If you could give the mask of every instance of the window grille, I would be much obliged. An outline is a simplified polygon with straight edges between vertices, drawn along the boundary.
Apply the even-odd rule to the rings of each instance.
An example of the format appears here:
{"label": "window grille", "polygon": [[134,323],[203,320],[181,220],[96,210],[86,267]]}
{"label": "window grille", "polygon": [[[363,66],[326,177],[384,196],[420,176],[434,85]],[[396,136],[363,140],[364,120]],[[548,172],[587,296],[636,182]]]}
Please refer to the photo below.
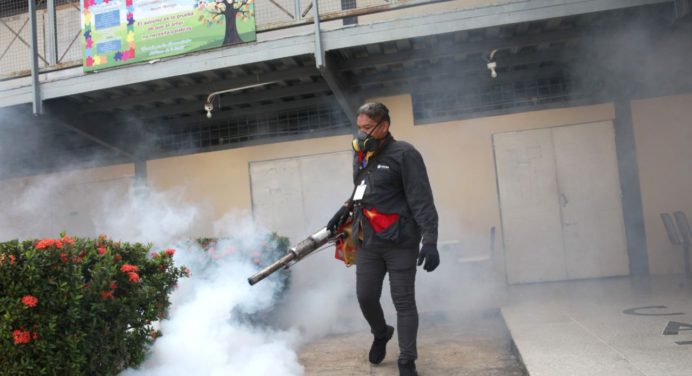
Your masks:
{"label": "window grille", "polygon": [[460,86],[457,90],[446,93],[444,97],[426,92],[416,92],[412,94],[415,124],[423,124],[520,112],[555,107],[568,103],[584,101],[587,97],[580,83],[562,75],[557,77],[507,82],[500,82],[489,85],[478,84],[471,86]]}
{"label": "window grille", "polygon": [[342,134],[351,130],[350,121],[339,107],[328,107],[324,108],[312,107],[314,108],[288,111],[270,115],[262,115],[260,110],[257,115],[249,115],[210,125],[185,126],[179,129],[166,131],[164,126],[157,143],[158,150],[164,154],[176,154],[236,147],[252,144],[280,141],[333,134]]}

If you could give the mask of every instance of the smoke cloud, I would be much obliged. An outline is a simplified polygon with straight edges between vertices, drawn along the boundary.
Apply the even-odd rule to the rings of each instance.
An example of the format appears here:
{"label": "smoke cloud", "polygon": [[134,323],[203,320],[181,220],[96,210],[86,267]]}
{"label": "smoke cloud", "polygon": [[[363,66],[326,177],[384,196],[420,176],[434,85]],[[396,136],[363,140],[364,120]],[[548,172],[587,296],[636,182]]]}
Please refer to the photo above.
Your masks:
{"label": "smoke cloud", "polygon": [[257,270],[250,257],[252,250],[260,249],[268,233],[255,227],[247,218],[233,218],[225,217],[224,222],[233,222],[235,230],[230,236],[234,239],[232,244],[217,243],[216,250],[237,247],[240,253],[220,259],[210,267],[199,256],[204,254],[199,247],[193,246],[179,250],[175,255],[175,263],[186,265],[191,269],[191,277],[181,281],[172,298],[172,309],[169,318],[159,324],[164,335],[156,341],[150,356],[138,370],[128,370],[122,375],[187,375],[191,374],[218,375],[238,374],[247,375],[303,375],[303,368],[299,363],[294,349],[300,342],[300,334],[294,329],[282,331],[261,322],[272,308],[282,287],[278,279],[269,278],[254,286],[248,284],[246,278]]}

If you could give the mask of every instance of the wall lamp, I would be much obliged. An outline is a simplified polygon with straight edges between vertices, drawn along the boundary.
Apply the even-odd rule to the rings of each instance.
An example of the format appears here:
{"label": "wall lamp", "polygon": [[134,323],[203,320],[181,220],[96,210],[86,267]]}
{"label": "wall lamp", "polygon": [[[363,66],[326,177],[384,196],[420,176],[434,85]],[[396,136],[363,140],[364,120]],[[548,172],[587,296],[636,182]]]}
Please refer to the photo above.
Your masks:
{"label": "wall lamp", "polygon": [[256,84],[239,87],[218,91],[210,93],[207,98],[206,102],[204,105],[204,109],[206,113],[207,118],[212,119],[212,112],[214,108],[213,104],[213,100],[216,96],[227,93],[239,91],[251,88],[273,84],[279,81],[270,81]]}
{"label": "wall lamp", "polygon": [[499,49],[494,49],[489,55],[486,59],[487,63],[487,67],[490,71],[491,77],[496,79],[497,75],[496,68],[497,68],[497,64],[493,59],[495,54],[498,50]]}

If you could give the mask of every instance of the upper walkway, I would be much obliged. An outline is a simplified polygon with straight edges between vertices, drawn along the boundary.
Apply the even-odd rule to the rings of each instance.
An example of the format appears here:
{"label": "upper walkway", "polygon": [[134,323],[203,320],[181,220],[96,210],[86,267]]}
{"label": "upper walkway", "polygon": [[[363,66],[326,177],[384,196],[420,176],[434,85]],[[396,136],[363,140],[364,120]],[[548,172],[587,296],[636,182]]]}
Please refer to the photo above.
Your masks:
{"label": "upper walkway", "polygon": [[[58,45],[54,64],[46,52],[39,51],[41,99],[46,100],[225,68],[307,55],[323,56],[326,52],[359,46],[504,25],[667,2],[673,0],[461,0],[439,1],[430,0],[374,1],[359,2],[357,8],[342,11],[334,0],[319,1],[321,33],[314,33],[314,18],[309,15],[309,4],[296,4],[280,6],[276,1],[256,2],[257,26],[257,42],[162,59],[154,64],[142,63],[92,74],[84,73],[81,66],[79,16],[64,17],[63,24],[58,23],[60,32],[52,39],[65,40],[63,50]],[[31,62],[27,31],[28,14],[23,13],[1,19],[0,51],[5,51],[0,60],[0,86],[0,107],[31,103],[34,98],[30,73]],[[50,35],[42,21],[39,25],[39,46],[49,47],[42,35]],[[358,16],[358,24],[344,26],[342,18]],[[74,4],[62,12],[75,13]],[[320,39],[320,43],[316,43],[316,34]],[[262,10],[272,8],[272,13]],[[281,15],[288,19],[281,22]],[[294,13],[303,8],[301,14]]]}

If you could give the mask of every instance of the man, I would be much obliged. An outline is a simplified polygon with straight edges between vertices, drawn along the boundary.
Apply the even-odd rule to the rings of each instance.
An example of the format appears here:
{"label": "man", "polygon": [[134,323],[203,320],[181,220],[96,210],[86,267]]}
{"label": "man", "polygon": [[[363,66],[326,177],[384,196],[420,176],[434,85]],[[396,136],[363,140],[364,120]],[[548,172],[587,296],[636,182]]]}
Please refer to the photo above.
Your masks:
{"label": "man", "polygon": [[438,218],[424,162],[419,152],[409,143],[395,140],[389,132],[390,123],[389,110],[382,103],[366,103],[357,110],[358,137],[353,140],[354,158],[354,192],[328,223],[327,228],[332,232],[352,217],[353,239],[356,244],[357,296],[361,310],[371,329],[374,339],[369,352],[369,361],[374,364],[380,364],[386,355],[386,344],[393,337],[394,328],[386,324],[380,301],[384,277],[388,272],[392,297],[397,313],[397,325],[400,353],[398,363],[400,376],[416,375],[418,313],[415,300],[415,285],[416,263],[430,273],[439,265],[439,254],[437,248]]}

